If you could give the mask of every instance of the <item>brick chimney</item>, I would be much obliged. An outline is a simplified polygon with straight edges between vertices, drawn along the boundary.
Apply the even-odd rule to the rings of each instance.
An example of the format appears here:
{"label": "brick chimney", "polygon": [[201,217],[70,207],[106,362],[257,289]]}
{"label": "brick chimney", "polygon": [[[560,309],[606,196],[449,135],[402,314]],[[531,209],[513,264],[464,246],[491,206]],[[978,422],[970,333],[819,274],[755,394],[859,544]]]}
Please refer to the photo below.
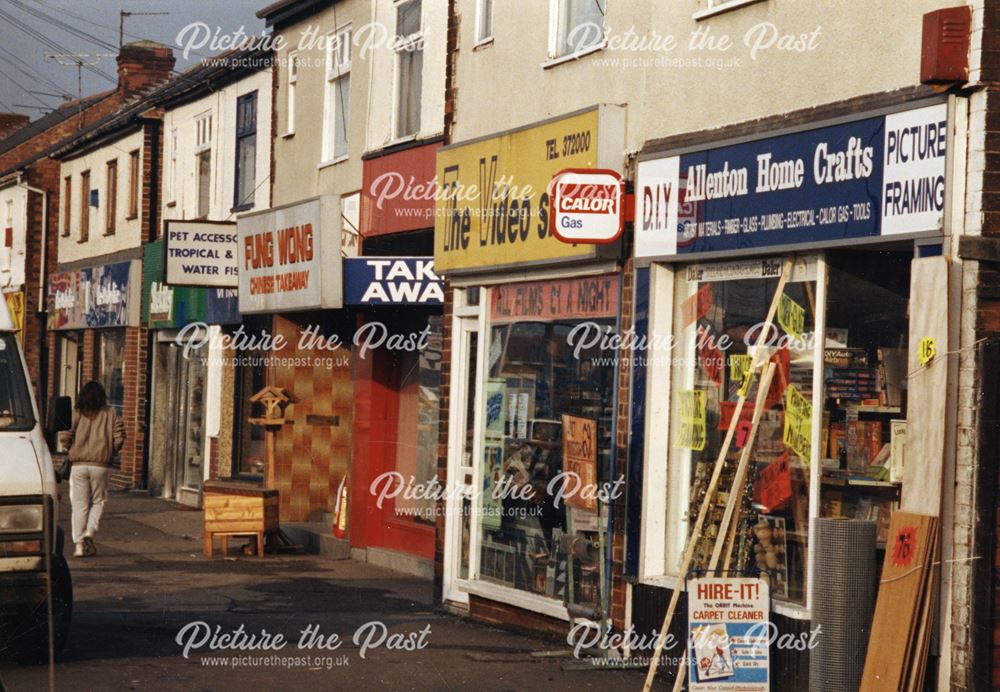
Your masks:
{"label": "brick chimney", "polygon": [[146,39],[127,44],[121,48],[117,58],[118,68],[118,91],[121,96],[126,97],[136,92],[168,79],[175,64],[172,48]]}
{"label": "brick chimney", "polygon": [[17,113],[4,112],[0,114],[0,141],[15,131],[28,124],[29,120],[29,116]]}

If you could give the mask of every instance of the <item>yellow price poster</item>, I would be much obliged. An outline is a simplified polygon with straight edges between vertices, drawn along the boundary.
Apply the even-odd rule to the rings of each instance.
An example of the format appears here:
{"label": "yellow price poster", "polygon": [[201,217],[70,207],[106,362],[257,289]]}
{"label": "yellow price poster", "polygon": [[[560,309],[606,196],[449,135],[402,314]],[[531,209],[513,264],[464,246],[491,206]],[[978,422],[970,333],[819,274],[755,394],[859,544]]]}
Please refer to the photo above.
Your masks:
{"label": "yellow price poster", "polygon": [[706,413],[706,399],[704,390],[688,390],[678,392],[679,410],[680,418],[677,438],[675,442],[676,447],[701,451],[705,448],[707,434]]}
{"label": "yellow price poster", "polygon": [[786,399],[783,442],[789,448],[805,462],[809,463],[811,448],[812,406],[808,399],[802,395],[794,385],[789,384],[786,391]]}
{"label": "yellow price poster", "polygon": [[752,356],[745,354],[731,354],[729,357],[730,375],[730,382],[741,382],[738,394],[745,397],[748,392],[751,379],[750,373],[752,368]]}
{"label": "yellow price poster", "polygon": [[15,328],[18,336],[23,342],[23,332],[25,308],[23,291],[17,291],[4,294],[5,299]]}
{"label": "yellow price poster", "polygon": [[783,293],[780,297],[777,313],[777,318],[780,326],[787,334],[797,339],[801,340],[805,327],[805,309],[795,301]]}
{"label": "yellow price poster", "polygon": [[936,338],[932,337],[925,337],[920,339],[918,347],[918,357],[920,366],[926,366],[936,357]]}

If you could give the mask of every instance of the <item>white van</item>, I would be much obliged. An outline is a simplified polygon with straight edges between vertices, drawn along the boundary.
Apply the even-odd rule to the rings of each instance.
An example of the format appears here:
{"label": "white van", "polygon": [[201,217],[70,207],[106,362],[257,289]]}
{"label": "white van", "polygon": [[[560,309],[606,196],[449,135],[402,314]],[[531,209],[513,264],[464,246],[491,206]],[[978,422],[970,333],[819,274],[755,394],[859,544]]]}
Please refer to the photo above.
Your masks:
{"label": "white van", "polygon": [[[67,636],[72,612],[72,585],[68,566],[63,554],[64,537],[58,526],[58,486],[37,406],[28,381],[26,364],[6,302],[0,299],[0,658],[42,662],[60,650]],[[50,624],[53,636],[49,638]]]}

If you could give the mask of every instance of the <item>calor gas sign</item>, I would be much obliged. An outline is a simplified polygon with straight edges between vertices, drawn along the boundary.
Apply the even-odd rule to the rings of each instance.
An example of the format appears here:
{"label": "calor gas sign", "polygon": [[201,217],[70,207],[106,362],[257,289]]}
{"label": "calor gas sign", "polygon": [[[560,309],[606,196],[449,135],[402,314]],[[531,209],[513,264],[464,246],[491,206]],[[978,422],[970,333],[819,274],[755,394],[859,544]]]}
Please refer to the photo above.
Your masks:
{"label": "calor gas sign", "polygon": [[604,169],[567,169],[557,173],[549,185],[552,202],[550,224],[554,235],[564,243],[579,244],[604,244],[614,242],[622,234],[623,220],[624,187],[620,175],[615,171]]}

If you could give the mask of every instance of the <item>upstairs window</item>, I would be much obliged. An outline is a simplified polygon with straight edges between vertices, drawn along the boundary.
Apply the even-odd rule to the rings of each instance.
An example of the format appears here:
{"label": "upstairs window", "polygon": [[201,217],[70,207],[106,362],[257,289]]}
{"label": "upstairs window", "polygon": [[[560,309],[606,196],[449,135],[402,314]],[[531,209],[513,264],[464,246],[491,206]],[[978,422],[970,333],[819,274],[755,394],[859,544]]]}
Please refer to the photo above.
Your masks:
{"label": "upstairs window", "polygon": [[396,57],[395,73],[397,86],[395,96],[395,138],[400,139],[416,135],[420,129],[420,120],[423,58],[422,9],[422,0],[404,0],[396,4],[396,33],[393,46]]}
{"label": "upstairs window", "polygon": [[234,208],[245,209],[253,206],[255,190],[257,125],[257,90],[237,98],[236,133],[236,148]]}
{"label": "upstairs window", "polygon": [[105,220],[105,235],[112,235],[116,232],[117,210],[118,172],[118,164],[117,159],[107,162],[106,167],[106,197]]}
{"label": "upstairs window", "polygon": [[293,51],[288,54],[286,71],[287,77],[286,123],[286,134],[294,134],[295,130],[295,117],[297,78],[297,52]]}
{"label": "upstairs window", "polygon": [[478,44],[485,43],[493,38],[493,0],[477,0],[475,43]]}
{"label": "upstairs window", "polygon": [[80,215],[79,242],[86,242],[89,238],[90,199],[91,195],[90,180],[90,171],[88,170],[81,173],[81,192]]}
{"label": "upstairs window", "polygon": [[211,160],[213,137],[213,118],[211,113],[206,113],[196,118],[196,141],[197,203],[196,218],[207,218],[210,212],[211,192]]}
{"label": "upstairs window", "polygon": [[63,221],[62,236],[67,237],[70,235],[72,208],[72,176],[65,176],[63,183]]}
{"label": "upstairs window", "polygon": [[140,189],[141,171],[140,151],[137,149],[130,152],[129,157],[129,178],[128,219],[134,219],[138,217]]}
{"label": "upstairs window", "polygon": [[606,0],[550,0],[550,40],[549,53],[551,58],[558,58],[583,52],[600,46],[604,41],[604,19],[606,8]]}
{"label": "upstairs window", "polygon": [[345,158],[348,153],[348,135],[350,102],[351,44],[352,30],[350,24],[338,29],[328,36],[326,60],[326,76],[324,106],[324,128],[322,157],[324,162],[331,162]]}

